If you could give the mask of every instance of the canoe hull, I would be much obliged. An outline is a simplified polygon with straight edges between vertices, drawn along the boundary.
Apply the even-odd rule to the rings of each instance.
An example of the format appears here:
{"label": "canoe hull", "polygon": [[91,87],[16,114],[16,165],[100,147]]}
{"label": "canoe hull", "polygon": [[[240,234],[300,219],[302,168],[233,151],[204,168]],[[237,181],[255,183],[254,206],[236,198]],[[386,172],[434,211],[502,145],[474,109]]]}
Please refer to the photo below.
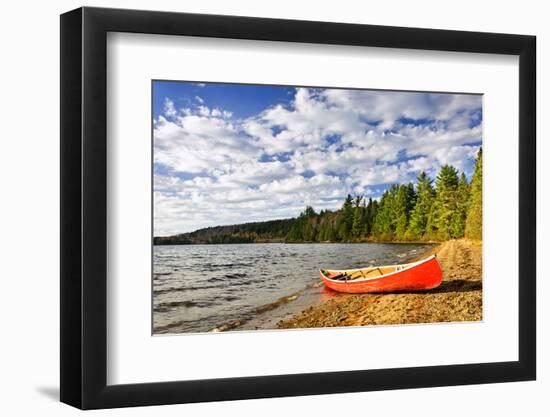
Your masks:
{"label": "canoe hull", "polygon": [[352,293],[380,293],[429,290],[438,287],[442,281],[442,270],[436,258],[432,256],[424,262],[418,263],[406,269],[373,279],[361,280],[338,281],[329,279],[321,272],[321,278],[325,286],[337,292]]}

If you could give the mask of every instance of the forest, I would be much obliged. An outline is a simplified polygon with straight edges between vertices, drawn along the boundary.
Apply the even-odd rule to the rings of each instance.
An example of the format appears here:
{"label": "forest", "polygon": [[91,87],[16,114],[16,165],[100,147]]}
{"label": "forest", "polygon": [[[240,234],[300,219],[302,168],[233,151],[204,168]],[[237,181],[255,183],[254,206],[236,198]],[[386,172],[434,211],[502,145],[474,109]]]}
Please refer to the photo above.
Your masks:
{"label": "forest", "polygon": [[416,183],[394,184],[377,200],[361,195],[348,195],[340,209],[335,211],[325,210],[318,212],[312,207],[308,206],[297,218],[207,228],[188,233],[165,237],[154,237],[154,244],[203,244],[281,242],[294,243],[319,242],[369,242],[441,241],[465,237],[475,240],[482,240],[482,149],[480,148],[475,163],[474,172],[469,183],[464,173],[460,173],[451,165],[443,165],[435,179],[431,179],[425,172],[420,172],[416,179]]}

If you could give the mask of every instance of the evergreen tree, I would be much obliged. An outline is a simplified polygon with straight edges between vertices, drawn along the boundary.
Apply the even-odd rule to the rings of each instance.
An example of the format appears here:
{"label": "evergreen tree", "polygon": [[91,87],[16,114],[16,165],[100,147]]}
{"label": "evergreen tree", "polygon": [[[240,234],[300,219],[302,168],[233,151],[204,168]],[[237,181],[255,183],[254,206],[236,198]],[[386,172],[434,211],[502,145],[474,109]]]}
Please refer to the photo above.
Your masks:
{"label": "evergreen tree", "polygon": [[380,240],[393,240],[395,236],[395,209],[394,211],[396,197],[399,186],[397,185],[393,185],[382,194],[374,222],[373,229],[373,235]]}
{"label": "evergreen tree", "polygon": [[326,239],[324,240],[329,241],[336,241],[338,237],[337,236],[335,226],[335,215],[331,214],[327,219]]}
{"label": "evergreen tree", "polygon": [[451,237],[456,238],[460,238],[464,236],[466,218],[467,216],[469,201],[470,194],[469,193],[469,186],[466,177],[465,173],[462,173],[459,180],[456,192],[456,205],[452,220],[451,231]]}
{"label": "evergreen tree", "polygon": [[352,226],[352,236],[355,238],[360,237],[363,232],[364,228],[366,213],[366,208],[364,204],[363,196],[357,196],[355,200],[354,211]]}
{"label": "evergreen tree", "polygon": [[477,157],[475,164],[474,172],[470,186],[470,198],[465,229],[465,236],[471,239],[482,240],[482,148],[480,148]]}
{"label": "evergreen tree", "polygon": [[306,206],[305,210],[304,210],[294,222],[286,238],[286,241],[290,242],[315,241],[315,231],[312,225],[311,219],[318,215],[311,206]]}
{"label": "evergreen tree", "polygon": [[426,229],[428,222],[429,213],[431,212],[433,202],[435,194],[432,184],[433,182],[423,170],[417,178],[416,202],[411,214],[407,237],[411,239],[421,239],[426,232]]}
{"label": "evergreen tree", "polygon": [[364,231],[364,235],[368,235],[372,234],[373,230],[374,221],[378,210],[378,203],[376,200],[372,200],[372,198],[369,198],[369,201],[366,207],[366,217]]}
{"label": "evergreen tree", "polygon": [[393,206],[393,219],[395,234],[395,239],[402,240],[404,239],[408,224],[409,212],[411,208],[412,200],[414,194],[411,194],[411,189],[405,185],[400,185],[397,190]]}
{"label": "evergreen tree", "polygon": [[456,193],[458,185],[458,174],[456,169],[450,165],[444,165],[441,169],[436,180],[436,196],[432,206],[431,221],[431,227],[434,229],[435,237],[442,240],[446,240],[450,238],[452,233],[452,221],[456,205]]}
{"label": "evergreen tree", "polygon": [[416,203],[416,199],[417,197],[414,184],[411,181],[407,186],[407,204],[408,216],[410,220],[410,214],[412,211]]}
{"label": "evergreen tree", "polygon": [[322,213],[321,216],[322,216],[317,237],[317,241],[322,242],[329,240],[328,235],[328,223],[326,218],[325,217],[326,215]]}
{"label": "evergreen tree", "polygon": [[303,231],[302,235],[303,237],[303,241],[307,242],[311,242],[315,240],[315,230],[311,222],[306,219],[304,223]]}
{"label": "evergreen tree", "polygon": [[300,214],[308,218],[316,217],[317,215],[317,214],[313,208],[313,207],[310,206],[306,206],[306,208],[302,214]]}
{"label": "evergreen tree", "polygon": [[304,240],[303,231],[305,224],[306,219],[304,216],[300,215],[294,222],[286,238],[287,243],[288,242],[300,242]]}
{"label": "evergreen tree", "polygon": [[353,204],[353,200],[352,196],[348,194],[347,198],[344,202],[341,210],[339,215],[338,228],[338,235],[340,239],[346,241],[350,239],[353,222],[354,210]]}

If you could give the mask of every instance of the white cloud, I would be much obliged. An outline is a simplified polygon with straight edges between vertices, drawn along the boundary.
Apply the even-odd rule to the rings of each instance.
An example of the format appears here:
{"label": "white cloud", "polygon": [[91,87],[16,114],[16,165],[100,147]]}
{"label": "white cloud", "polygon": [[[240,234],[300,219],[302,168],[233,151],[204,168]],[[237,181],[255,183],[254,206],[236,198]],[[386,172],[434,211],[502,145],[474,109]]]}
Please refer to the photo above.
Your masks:
{"label": "white cloud", "polygon": [[203,116],[210,113],[203,109],[198,109],[201,115],[179,116],[175,121],[170,121],[160,116],[154,129],[154,161],[178,172],[201,173],[211,173],[215,170],[221,169],[225,171],[231,170],[233,166],[237,166],[261,155],[261,149],[251,142],[231,123],[222,119]]}
{"label": "white cloud", "polygon": [[433,156],[438,161],[439,165],[443,165],[447,164],[452,165],[460,171],[466,172],[469,176],[472,172],[471,171],[473,167],[471,162],[476,156],[480,146],[454,146],[449,148],[441,148],[435,151]]}
{"label": "white cloud", "polygon": [[336,209],[348,193],[379,194],[387,184],[413,181],[422,169],[433,177],[442,165],[451,164],[470,175],[481,138],[481,96],[349,90],[324,90],[297,88],[292,103],[285,105],[276,104],[247,119],[234,119],[230,109],[207,107],[199,96],[194,97],[199,105],[176,110],[174,102],[167,98],[164,103],[164,114],[154,121],[154,162],[161,169],[154,178],[155,234],[169,234],[194,230],[201,227],[296,216],[307,204],[319,209]]}
{"label": "white cloud", "polygon": [[165,98],[164,107],[164,113],[166,117],[175,117],[177,114],[177,112],[175,108],[174,102],[168,98]]}
{"label": "white cloud", "polygon": [[210,109],[206,106],[201,105],[201,106],[198,107],[198,112],[201,116],[206,117],[210,116]]}

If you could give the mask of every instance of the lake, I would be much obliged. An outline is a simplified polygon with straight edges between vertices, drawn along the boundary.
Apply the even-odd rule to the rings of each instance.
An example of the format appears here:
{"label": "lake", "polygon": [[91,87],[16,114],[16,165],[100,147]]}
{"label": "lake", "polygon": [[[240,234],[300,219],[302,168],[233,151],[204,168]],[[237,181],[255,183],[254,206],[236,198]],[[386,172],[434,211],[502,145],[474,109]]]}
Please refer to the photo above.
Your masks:
{"label": "lake", "polygon": [[[153,261],[153,326],[155,334],[168,333],[208,332],[217,329],[251,329],[245,323],[256,322],[255,328],[270,328],[282,304],[287,304],[285,313],[293,312],[319,301],[328,290],[319,285],[319,269],[348,269],[372,265],[395,264],[420,254],[430,246],[419,244],[338,243],[314,244],[295,244],[268,243],[264,244],[192,245],[154,246]],[[271,312],[271,319],[258,321],[257,316]]]}

